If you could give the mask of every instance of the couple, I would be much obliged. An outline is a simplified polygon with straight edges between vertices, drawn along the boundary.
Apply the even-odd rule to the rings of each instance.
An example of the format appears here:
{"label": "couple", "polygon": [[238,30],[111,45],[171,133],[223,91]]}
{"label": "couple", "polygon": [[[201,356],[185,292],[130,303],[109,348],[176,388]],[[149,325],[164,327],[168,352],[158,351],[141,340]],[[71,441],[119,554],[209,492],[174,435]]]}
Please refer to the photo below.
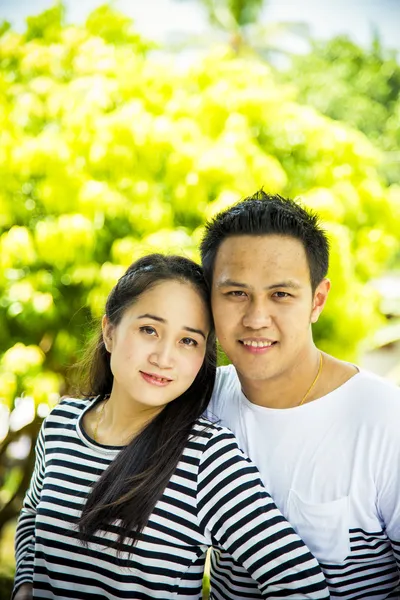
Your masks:
{"label": "couple", "polygon": [[[400,491],[398,471],[400,460],[400,392],[381,379],[320,352],[312,342],[311,324],[318,319],[328,295],[328,243],[315,217],[291,201],[260,192],[220,214],[207,226],[201,249],[206,286],[200,268],[184,258],[151,255],[133,263],[109,295],[101,330],[89,358],[90,369],[81,399],[64,399],[45,420],[37,444],[37,462],[17,528],[17,571],[13,598],[141,599],[200,598],[206,548],[212,546],[211,597],[215,599],[284,598],[342,598],[348,600],[399,598],[400,544]],[[218,340],[233,364],[215,370],[215,341],[209,305],[209,291]],[[305,542],[321,566],[330,592],[318,564],[301,541]]]}

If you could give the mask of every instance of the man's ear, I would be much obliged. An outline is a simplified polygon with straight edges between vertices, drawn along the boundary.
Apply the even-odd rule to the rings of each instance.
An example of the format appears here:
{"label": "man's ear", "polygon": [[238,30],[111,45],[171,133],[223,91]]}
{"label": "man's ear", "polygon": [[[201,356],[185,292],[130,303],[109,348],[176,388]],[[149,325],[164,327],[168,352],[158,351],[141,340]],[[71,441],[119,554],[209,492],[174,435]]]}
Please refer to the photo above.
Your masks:
{"label": "man's ear", "polygon": [[314,293],[313,300],[313,305],[311,315],[311,323],[316,323],[318,320],[327,300],[330,289],[331,284],[329,279],[324,278],[318,285]]}
{"label": "man's ear", "polygon": [[113,326],[110,324],[106,315],[103,315],[102,320],[102,327],[103,339],[106,349],[109,353],[111,353],[113,344]]}

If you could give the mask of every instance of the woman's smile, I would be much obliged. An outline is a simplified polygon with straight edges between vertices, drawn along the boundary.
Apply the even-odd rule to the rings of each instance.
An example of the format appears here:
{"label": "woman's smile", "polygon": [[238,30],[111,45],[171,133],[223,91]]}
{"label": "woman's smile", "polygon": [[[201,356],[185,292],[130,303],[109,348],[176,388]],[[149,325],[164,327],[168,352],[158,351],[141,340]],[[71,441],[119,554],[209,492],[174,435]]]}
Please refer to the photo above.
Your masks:
{"label": "woman's smile", "polygon": [[139,371],[144,380],[153,385],[160,386],[165,386],[172,382],[173,380],[168,378],[157,375],[152,373],[148,373],[143,371]]}

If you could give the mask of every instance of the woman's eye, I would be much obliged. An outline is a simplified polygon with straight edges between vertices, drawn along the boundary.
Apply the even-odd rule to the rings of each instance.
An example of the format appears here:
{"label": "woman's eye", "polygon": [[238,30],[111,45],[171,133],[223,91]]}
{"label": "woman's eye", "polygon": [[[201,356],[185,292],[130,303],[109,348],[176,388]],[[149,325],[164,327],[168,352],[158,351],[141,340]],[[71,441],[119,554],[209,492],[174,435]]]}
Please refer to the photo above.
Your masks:
{"label": "woman's eye", "polygon": [[195,340],[191,338],[187,337],[184,338],[183,337],[181,341],[183,345],[192,346],[198,346],[198,342]]}
{"label": "woman's eye", "polygon": [[155,329],[153,327],[149,326],[142,326],[144,327],[140,327],[140,331],[148,335],[156,335],[157,333]]}

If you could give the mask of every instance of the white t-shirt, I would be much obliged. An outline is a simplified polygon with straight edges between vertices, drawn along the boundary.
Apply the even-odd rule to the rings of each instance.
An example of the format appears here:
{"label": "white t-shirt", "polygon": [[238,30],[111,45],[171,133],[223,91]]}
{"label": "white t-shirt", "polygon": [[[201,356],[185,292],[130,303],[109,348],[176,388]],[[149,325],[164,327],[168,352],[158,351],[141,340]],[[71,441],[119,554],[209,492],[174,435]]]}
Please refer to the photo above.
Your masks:
{"label": "white t-shirt", "polygon": [[[278,507],[320,562],[330,588],[331,597],[339,597],[346,600],[400,598],[399,574],[400,570],[400,390],[377,376],[362,370],[337,389],[318,400],[291,409],[273,409],[254,405],[244,396],[234,366],[219,368],[215,389],[207,414],[213,420],[217,419],[235,433],[241,447],[257,465],[265,485]],[[216,598],[232,597],[233,589],[238,598],[243,585],[249,591],[248,576],[228,555],[216,551],[212,561],[212,586]],[[245,597],[261,598],[254,583],[254,595]]]}

